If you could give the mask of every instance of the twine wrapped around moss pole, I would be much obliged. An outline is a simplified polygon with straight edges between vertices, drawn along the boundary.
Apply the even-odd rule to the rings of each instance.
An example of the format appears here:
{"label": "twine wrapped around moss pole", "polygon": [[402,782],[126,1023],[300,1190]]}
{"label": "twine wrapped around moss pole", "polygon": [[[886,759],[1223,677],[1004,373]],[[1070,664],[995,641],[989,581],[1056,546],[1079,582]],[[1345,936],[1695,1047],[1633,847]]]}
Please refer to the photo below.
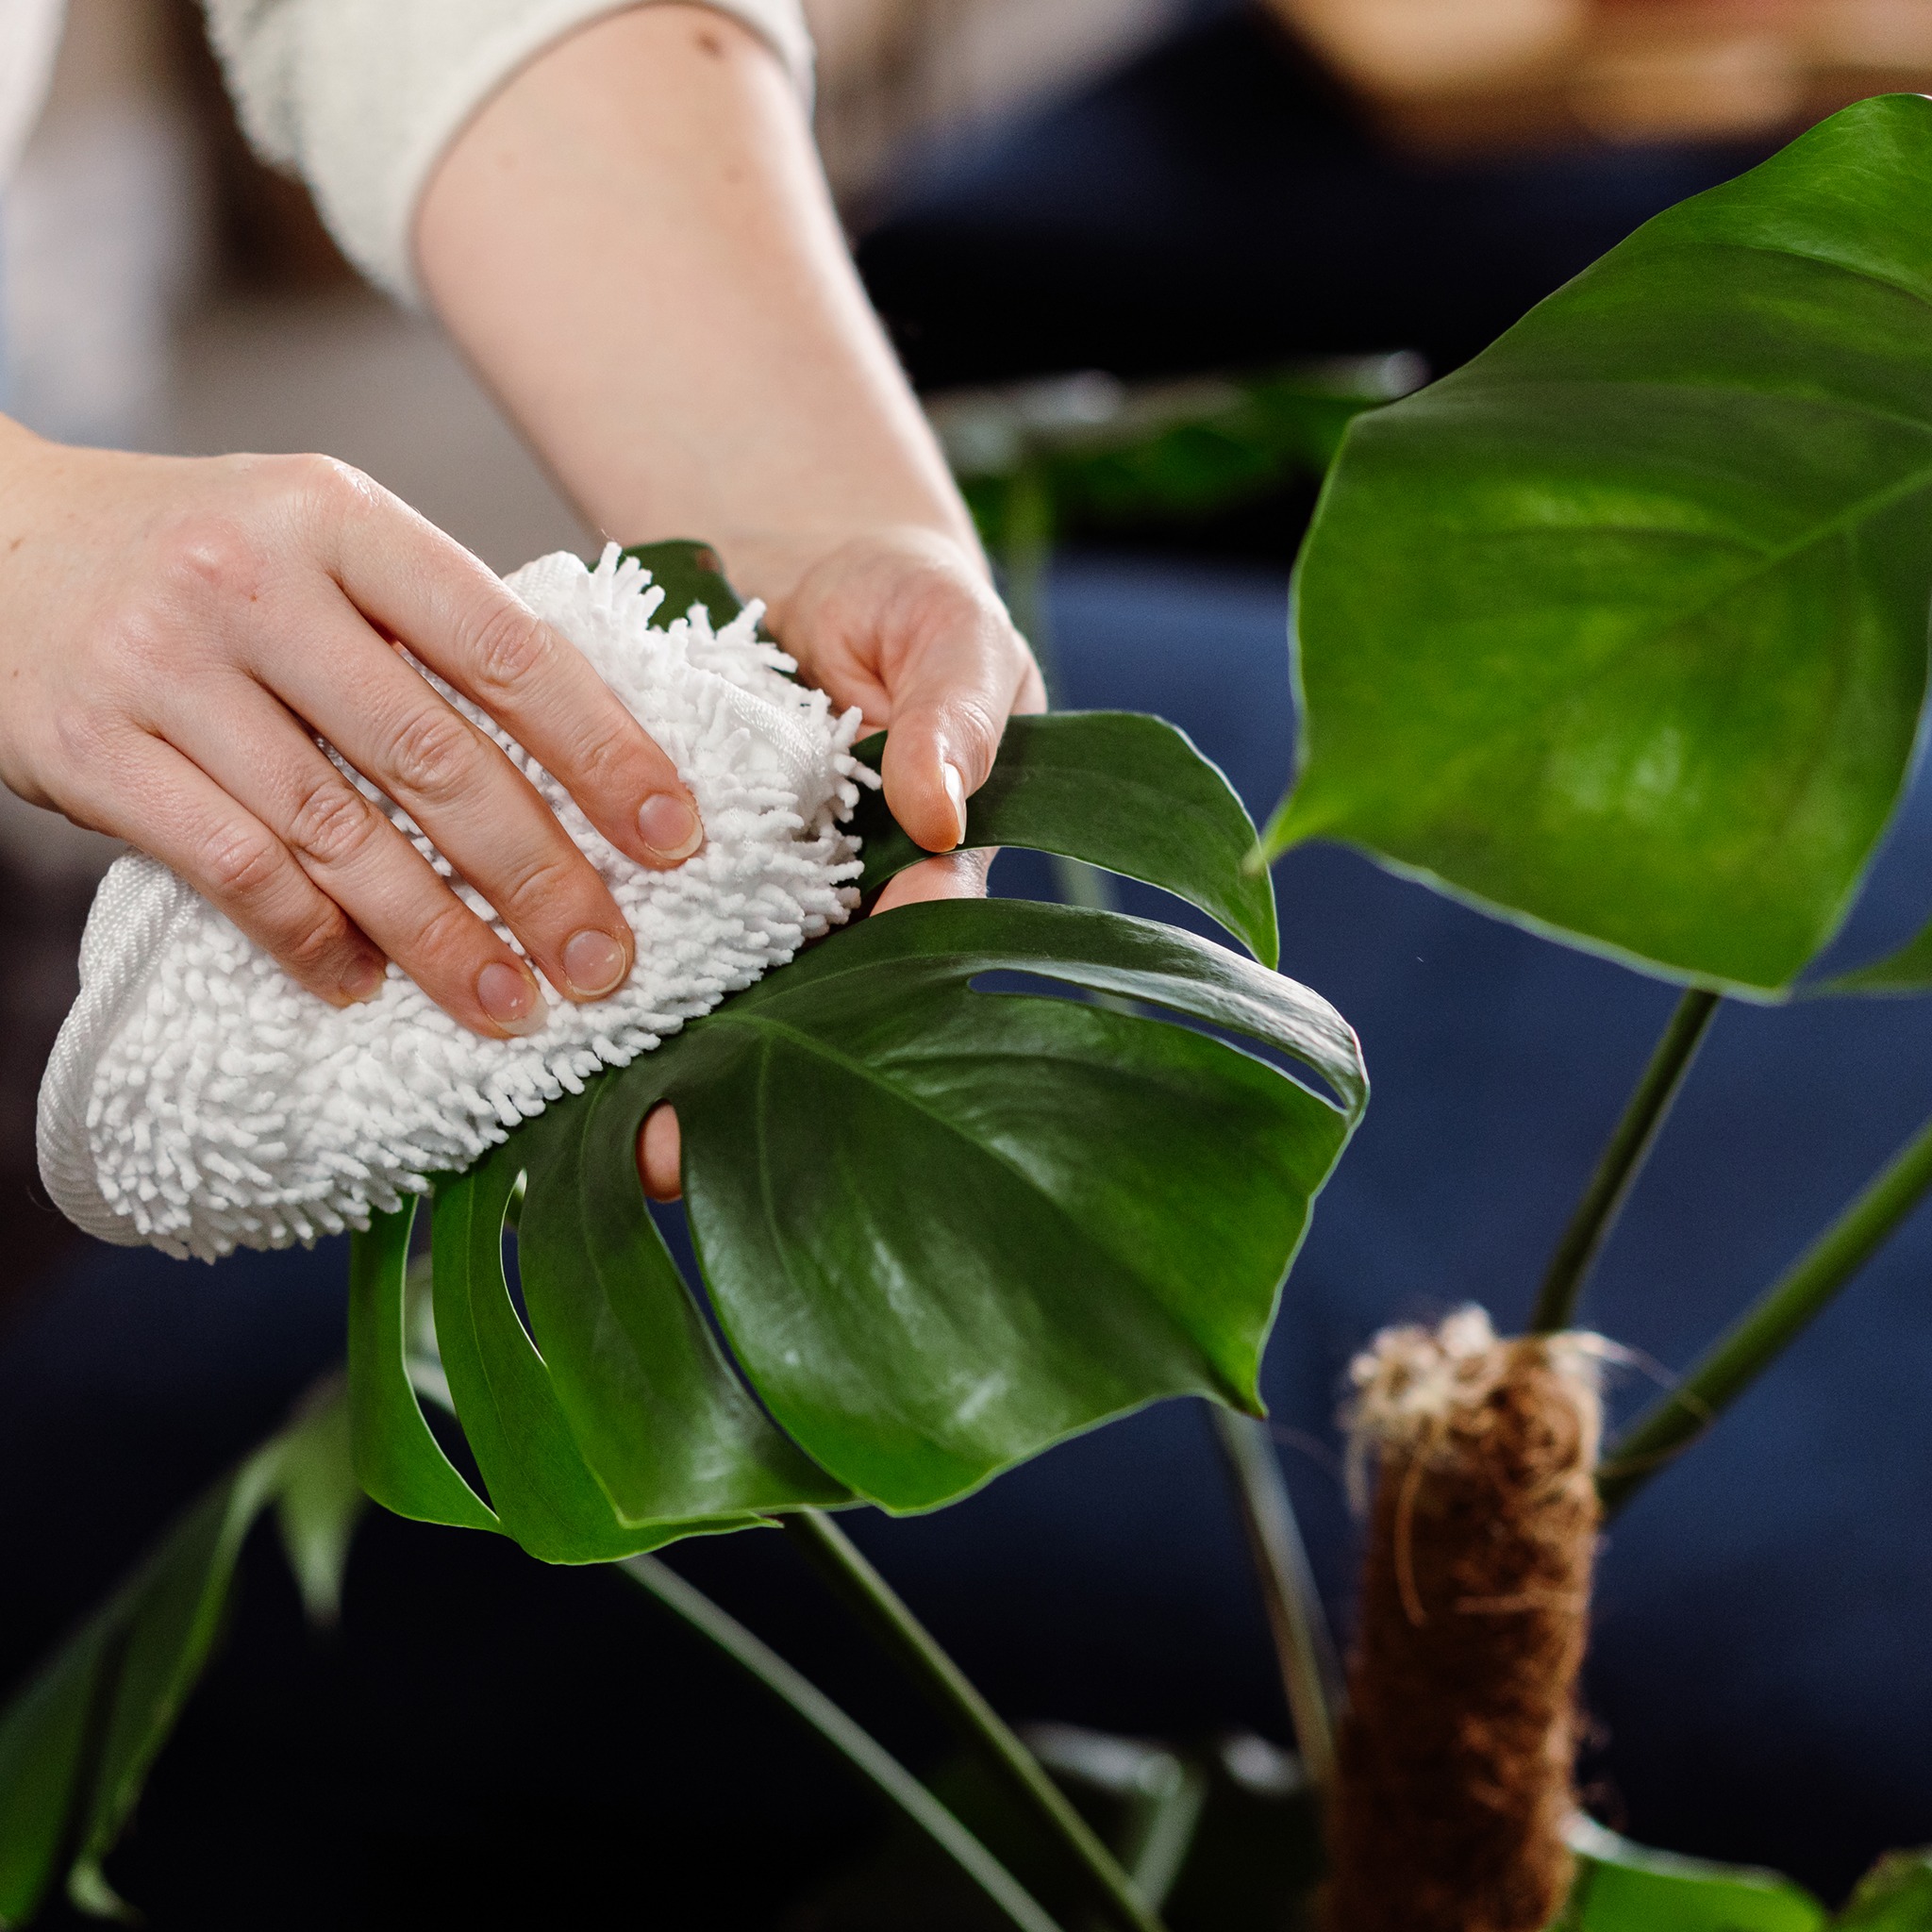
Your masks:
{"label": "twine wrapped around moss pole", "polygon": [[1565,1334],[1498,1341],[1482,1310],[1471,1307],[1431,1328],[1386,1329],[1354,1365],[1349,1424],[1355,1480],[1374,1474],[1360,1613],[1329,1824],[1330,1875],[1322,1908],[1324,1932],[1541,1932],[1561,1908],[1573,1869],[1563,1832],[1573,1807],[1577,1675],[1583,1655],[1599,1510],[1592,1480],[1601,1436],[1597,1338]]}

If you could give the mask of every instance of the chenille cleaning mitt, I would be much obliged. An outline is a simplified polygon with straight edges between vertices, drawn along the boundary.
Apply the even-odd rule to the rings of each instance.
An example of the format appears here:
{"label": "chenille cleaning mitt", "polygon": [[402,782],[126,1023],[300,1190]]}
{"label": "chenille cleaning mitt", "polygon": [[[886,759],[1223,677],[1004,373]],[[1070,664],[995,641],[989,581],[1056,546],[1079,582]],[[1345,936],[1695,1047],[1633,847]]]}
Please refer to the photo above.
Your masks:
{"label": "chenille cleaning mitt", "polygon": [[[672,759],[695,797],[707,830],[704,850],[676,870],[653,873],[610,847],[552,777],[472,704],[437,687],[507,749],[601,874],[636,935],[636,968],[608,999],[583,1007],[551,996],[547,1028],[529,1039],[483,1040],[448,1017],[395,967],[371,1002],[338,1009],[307,991],[171,871],[142,855],[120,858],[101,885],[82,941],[80,993],[61,1030],[41,1089],[38,1125],[41,1174],[55,1203],[84,1230],[106,1241],[213,1259],[237,1246],[277,1247],[361,1225],[441,1172],[464,1169],[517,1124],[605,1066],[623,1065],[847,917],[857,900],[856,841],[841,829],[869,774],[850,754],[860,720],[786,676],[791,661],[757,636],[757,606],[715,633],[701,605],[661,628],[652,623],[663,593],[611,544],[593,571],[567,553],[541,558],[508,579],[522,599],[579,648]],[[399,808],[370,792],[445,876],[451,869]]]}

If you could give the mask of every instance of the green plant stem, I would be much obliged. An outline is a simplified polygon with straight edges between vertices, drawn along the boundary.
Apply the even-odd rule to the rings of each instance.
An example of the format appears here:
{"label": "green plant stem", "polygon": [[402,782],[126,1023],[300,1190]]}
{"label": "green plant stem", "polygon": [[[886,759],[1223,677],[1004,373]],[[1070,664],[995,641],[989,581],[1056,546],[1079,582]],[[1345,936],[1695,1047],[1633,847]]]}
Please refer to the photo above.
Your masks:
{"label": "green plant stem", "polygon": [[1274,1444],[1264,1422],[1214,1406],[1212,1410],[1215,1427],[1233,1479],[1253,1561],[1261,1586],[1286,1698],[1304,1767],[1318,1797],[1325,1798],[1336,1774],[1335,1721],[1342,1694],[1335,1649]]}
{"label": "green plant stem", "polygon": [[1720,1004],[1721,995],[1693,988],[1683,993],[1547,1266],[1530,1325],[1532,1333],[1556,1333],[1572,1325],[1587,1277],[1651,1148]]}
{"label": "green plant stem", "polygon": [[1653,1474],[1710,1425],[1720,1412],[1769,1366],[1857,1272],[1932,1189],[1932,1122],[1928,1122],[1801,1257],[1709,1349],[1675,1390],[1659,1398],[1614,1443],[1599,1467],[1598,1488],[1607,1513],[1622,1507]]}
{"label": "green plant stem", "polygon": [[666,1607],[685,1620],[788,1704],[951,1857],[1021,1932],[1062,1932],[1057,1923],[965,1825],[848,1715],[757,1637],[658,1558],[639,1555],[616,1565]]}
{"label": "green plant stem", "polygon": [[999,1716],[891,1587],[831,1519],[819,1511],[802,1510],[778,1519],[786,1533],[887,1650],[924,1690],[1005,1788],[1065,1851],[1096,1907],[1110,1924],[1136,1932],[1163,1932],[1158,1919],[1141,1898],[1131,1879],[1019,1738]]}

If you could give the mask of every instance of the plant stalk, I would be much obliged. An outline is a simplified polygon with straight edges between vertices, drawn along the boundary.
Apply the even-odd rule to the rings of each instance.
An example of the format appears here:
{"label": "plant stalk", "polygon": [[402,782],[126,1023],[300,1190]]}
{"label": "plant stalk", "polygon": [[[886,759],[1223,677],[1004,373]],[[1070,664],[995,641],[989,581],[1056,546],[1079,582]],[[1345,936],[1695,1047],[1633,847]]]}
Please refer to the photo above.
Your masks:
{"label": "plant stalk", "polygon": [[1643,1164],[1720,1004],[1720,994],[1691,988],[1683,993],[1609,1140],[1548,1265],[1530,1324],[1531,1333],[1554,1333],[1571,1327],[1588,1275]]}
{"label": "plant stalk", "polygon": [[964,1824],[848,1715],[744,1626],[656,1557],[639,1555],[616,1565],[787,1703],[951,1856],[1019,1932],[1062,1932],[1058,1924]]}
{"label": "plant stalk", "polygon": [[1336,1767],[1335,1725],[1343,1692],[1336,1651],[1267,1424],[1213,1405],[1213,1423],[1231,1473],[1254,1565],[1260,1584],[1288,1706],[1302,1762],[1318,1799],[1324,1801],[1333,1785]]}
{"label": "plant stalk", "polygon": [[1659,1398],[1614,1442],[1599,1466],[1598,1488],[1607,1513],[1624,1506],[1648,1478],[1714,1423],[1715,1418],[1766,1369],[1854,1275],[1932,1189],[1932,1122],[1928,1122],[1797,1260],[1707,1351],[1676,1389]]}
{"label": "plant stalk", "polygon": [[801,1510],[777,1519],[788,1536],[855,1612],[880,1643],[920,1685],[1009,1793],[1063,1847],[1097,1907],[1108,1923],[1128,1932],[1163,1932],[1159,1919],[1148,1907],[1125,1872],[1009,1726],[1002,1720],[888,1583],[828,1516],[814,1510]]}

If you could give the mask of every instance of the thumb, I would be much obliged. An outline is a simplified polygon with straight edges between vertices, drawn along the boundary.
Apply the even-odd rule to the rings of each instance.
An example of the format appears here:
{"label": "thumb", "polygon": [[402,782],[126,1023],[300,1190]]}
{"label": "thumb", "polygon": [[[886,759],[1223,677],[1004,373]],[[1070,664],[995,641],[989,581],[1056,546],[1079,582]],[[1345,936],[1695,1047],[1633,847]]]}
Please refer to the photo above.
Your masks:
{"label": "thumb", "polygon": [[934,641],[893,682],[891,723],[882,766],[887,802],[896,821],[918,844],[931,852],[947,852],[958,845],[965,834],[968,798],[984,783],[997,756],[1007,717],[1015,709],[1043,709],[1044,695],[1037,669],[1002,615],[996,626],[990,613],[965,630]]}

